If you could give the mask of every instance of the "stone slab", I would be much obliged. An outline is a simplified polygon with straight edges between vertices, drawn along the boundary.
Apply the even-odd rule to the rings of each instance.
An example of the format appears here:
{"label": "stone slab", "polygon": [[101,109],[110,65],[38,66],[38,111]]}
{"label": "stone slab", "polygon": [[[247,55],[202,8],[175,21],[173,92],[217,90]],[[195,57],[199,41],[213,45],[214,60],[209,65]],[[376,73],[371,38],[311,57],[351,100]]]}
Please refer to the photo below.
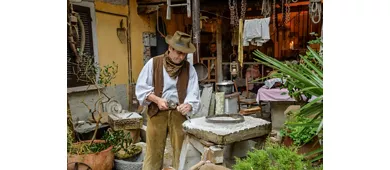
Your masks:
{"label": "stone slab", "polygon": [[[92,124],[85,123],[81,124],[83,125],[77,126],[73,129],[78,133],[83,133],[81,134],[86,133],[92,132],[94,131],[96,127],[96,123],[90,123]],[[99,122],[99,129],[108,127],[108,125],[106,124],[100,124]]]}
{"label": "stone slab", "polygon": [[210,104],[212,96],[213,86],[211,84],[207,84],[205,85],[204,86],[203,91],[200,99],[201,103],[200,109],[198,113],[192,116],[192,118],[195,118],[204,116],[208,116],[209,112]]}
{"label": "stone slab", "polygon": [[216,106],[215,111],[215,115],[217,115],[224,114],[225,110],[224,112],[225,102],[225,93],[223,92],[216,92],[215,94]]}
{"label": "stone slab", "polygon": [[186,132],[195,136],[201,139],[212,142],[216,144],[223,145],[249,139],[258,137],[269,134],[271,131],[271,122],[258,118],[248,116],[244,116],[245,121],[240,123],[210,123],[206,122],[206,118],[204,117],[196,118],[191,120],[191,122],[187,121],[183,122],[183,127]]}
{"label": "stone slab", "polygon": [[211,97],[210,106],[208,116],[211,116],[215,114],[216,101],[215,100],[215,93],[213,93]]}

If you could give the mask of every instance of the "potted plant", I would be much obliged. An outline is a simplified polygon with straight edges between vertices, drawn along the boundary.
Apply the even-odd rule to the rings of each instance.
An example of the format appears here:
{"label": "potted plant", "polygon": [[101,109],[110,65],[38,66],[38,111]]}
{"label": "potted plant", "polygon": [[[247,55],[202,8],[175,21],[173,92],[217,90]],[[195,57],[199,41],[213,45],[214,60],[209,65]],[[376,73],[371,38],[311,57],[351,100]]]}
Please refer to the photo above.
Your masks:
{"label": "potted plant", "polygon": [[122,130],[114,131],[110,128],[103,134],[103,139],[113,147],[112,152],[113,150],[116,159],[124,160],[128,160],[141,153],[142,151],[142,147],[134,144],[132,142],[132,138],[131,134],[126,132]]}
{"label": "potted plant", "polygon": [[[305,55],[300,55],[300,62],[298,63],[282,62],[266,55],[257,50],[253,53],[257,57],[255,60],[278,71],[276,73],[271,75],[271,78],[279,78],[285,81],[282,86],[283,88],[287,88],[289,92],[289,95],[296,99],[301,104],[301,108],[293,115],[297,118],[292,122],[287,122],[287,130],[292,133],[290,137],[295,136],[296,141],[311,141],[306,139],[298,139],[300,135],[304,134],[310,136],[310,138],[317,137],[320,144],[320,148],[307,154],[310,155],[314,154],[317,156],[312,159],[312,161],[316,161],[322,159],[322,141],[323,119],[323,67],[322,44],[322,38],[317,37],[316,40],[310,41],[309,44],[320,44],[320,51],[316,51],[309,47]],[[312,133],[314,128],[316,133]]]}
{"label": "potted plant", "polygon": [[[82,102],[89,111],[96,124],[93,135],[91,140],[83,141],[76,141],[74,137],[73,123],[68,123],[68,169],[74,169],[75,166],[89,168],[96,170],[103,169],[101,170],[112,169],[114,161],[113,142],[105,140],[96,140],[96,136],[102,116],[103,110],[103,104],[111,100],[112,99],[105,94],[104,88],[111,84],[111,81],[117,76],[115,76],[118,70],[118,66],[114,61],[112,65],[108,65],[101,67],[92,61],[93,57],[82,54],[80,63],[73,63],[77,68],[73,70],[73,74],[77,77],[79,81],[85,81],[90,83],[85,91],[89,90],[90,87],[94,87],[97,92],[97,99],[93,107],[92,107],[82,100]],[[68,122],[72,122],[71,116],[68,116]],[[97,73],[99,73],[99,79],[94,78]]]}
{"label": "potted plant", "polygon": [[[295,116],[290,115],[288,120],[287,120],[283,129],[281,129],[280,134],[282,138],[282,144],[286,146],[297,146],[298,148],[298,153],[301,154],[307,154],[321,148],[318,137],[316,134],[316,130],[318,130],[314,127],[310,127],[306,128],[302,126],[295,126],[292,124],[303,124],[310,123],[310,119],[300,116]],[[308,159],[313,159],[315,155],[310,155],[304,158]]]}

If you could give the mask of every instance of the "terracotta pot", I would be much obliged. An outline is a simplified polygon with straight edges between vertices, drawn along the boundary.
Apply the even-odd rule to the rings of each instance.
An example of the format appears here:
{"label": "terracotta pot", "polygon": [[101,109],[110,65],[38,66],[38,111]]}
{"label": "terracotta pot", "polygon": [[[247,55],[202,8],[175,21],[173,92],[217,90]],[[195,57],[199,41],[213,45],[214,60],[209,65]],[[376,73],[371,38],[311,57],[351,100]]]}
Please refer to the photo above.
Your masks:
{"label": "terracotta pot", "polygon": [[[301,154],[305,154],[311,152],[320,148],[320,145],[318,141],[318,137],[316,136],[309,142],[303,145],[298,148],[298,153]],[[283,145],[287,146],[287,147],[292,145],[293,144],[293,140],[290,137],[286,136],[283,139]],[[309,159],[312,157],[307,157],[307,159]]]}
{"label": "terracotta pot", "polygon": [[[100,152],[91,154],[76,155],[72,154],[68,154],[67,164],[68,163],[67,169],[70,170],[74,170],[75,168],[74,169],[75,164],[71,162],[81,162],[86,164],[94,170],[110,170],[113,168],[114,162],[114,154],[112,151],[113,146],[110,146],[110,147]],[[77,170],[86,170],[89,168],[84,165],[79,165]],[[102,140],[94,140],[94,143],[103,143],[106,141]],[[80,143],[84,143],[92,141],[90,140],[86,141],[78,142]]]}

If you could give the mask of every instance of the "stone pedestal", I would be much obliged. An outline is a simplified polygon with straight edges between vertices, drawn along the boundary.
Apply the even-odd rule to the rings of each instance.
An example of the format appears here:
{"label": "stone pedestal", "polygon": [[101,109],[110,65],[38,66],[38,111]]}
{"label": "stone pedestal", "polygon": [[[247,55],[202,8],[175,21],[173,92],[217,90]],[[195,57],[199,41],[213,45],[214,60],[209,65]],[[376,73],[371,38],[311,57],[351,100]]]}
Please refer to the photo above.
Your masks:
{"label": "stone pedestal", "polygon": [[[205,117],[191,119],[191,122],[187,121],[183,122],[183,128],[186,133],[186,135],[181,152],[179,170],[184,170],[188,169],[199,162],[201,160],[208,160],[216,164],[221,164],[225,165],[225,158],[232,158],[235,156],[241,157],[246,155],[246,152],[250,150],[254,146],[253,142],[245,142],[245,141],[266,136],[271,132],[271,123],[262,119],[248,116],[244,116],[245,121],[240,123],[207,123]],[[248,143],[252,144],[242,150],[238,148],[243,145],[247,146]]]}
{"label": "stone pedestal", "polygon": [[137,113],[135,112],[130,112],[126,113],[121,113],[109,114],[108,118],[108,122],[111,128],[115,131],[117,131],[122,130],[130,133],[134,143],[140,142],[140,136],[141,130],[143,126],[143,117]]}

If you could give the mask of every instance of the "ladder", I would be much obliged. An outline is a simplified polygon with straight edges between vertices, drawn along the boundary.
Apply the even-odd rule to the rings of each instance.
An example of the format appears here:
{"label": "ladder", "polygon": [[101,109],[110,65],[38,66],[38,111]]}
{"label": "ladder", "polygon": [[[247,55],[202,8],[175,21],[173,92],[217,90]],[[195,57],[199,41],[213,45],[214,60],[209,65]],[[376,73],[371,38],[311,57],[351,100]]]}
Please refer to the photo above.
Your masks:
{"label": "ladder", "polygon": [[191,18],[191,0],[187,0],[187,2],[186,3],[178,4],[171,4],[171,0],[167,0],[167,12],[166,19],[169,20],[171,19],[171,8],[173,7],[177,7],[186,6],[187,8],[187,17],[190,18]]}

